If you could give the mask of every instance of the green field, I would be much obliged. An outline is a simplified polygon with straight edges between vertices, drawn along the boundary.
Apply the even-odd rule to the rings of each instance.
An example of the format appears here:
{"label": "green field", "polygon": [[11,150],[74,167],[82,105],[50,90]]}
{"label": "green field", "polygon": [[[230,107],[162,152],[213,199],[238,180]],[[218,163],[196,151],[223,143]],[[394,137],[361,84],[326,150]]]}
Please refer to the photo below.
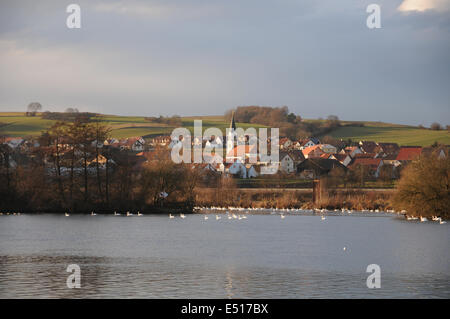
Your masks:
{"label": "green field", "polygon": [[[450,144],[450,134],[447,130],[436,131],[410,126],[378,122],[357,122],[365,125],[361,127],[356,126],[356,122],[341,121],[344,126],[338,128],[327,135],[337,138],[344,139],[351,139],[355,141],[364,140],[370,140],[378,142],[394,142],[400,145],[412,145],[427,146],[436,142],[446,144]],[[112,136],[118,138],[123,138],[135,136],[151,137],[155,135],[170,134],[175,127],[162,124],[147,122],[144,117],[130,116],[100,115],[99,118],[108,124],[112,130]],[[36,136],[51,126],[56,121],[40,119],[40,116],[32,117],[27,117],[22,113],[12,113],[0,112],[0,135],[19,137]],[[201,117],[182,117],[182,126],[187,128],[193,131],[193,120],[198,119],[203,120],[203,128],[214,127],[218,128],[225,134],[225,129],[229,126],[229,122],[225,121],[223,116],[205,116]],[[237,123],[237,127],[247,128],[255,125],[244,123]],[[309,121],[319,121],[317,120],[306,120]]]}
{"label": "green field", "polygon": [[363,140],[367,140],[379,142],[394,142],[400,145],[410,146],[414,145],[421,146],[428,146],[436,142],[448,145],[450,144],[450,132],[446,130],[437,131],[426,129],[421,129],[417,127],[382,123],[365,122],[364,127],[348,126],[340,127],[329,134],[330,136],[341,139],[351,139],[355,141]]}

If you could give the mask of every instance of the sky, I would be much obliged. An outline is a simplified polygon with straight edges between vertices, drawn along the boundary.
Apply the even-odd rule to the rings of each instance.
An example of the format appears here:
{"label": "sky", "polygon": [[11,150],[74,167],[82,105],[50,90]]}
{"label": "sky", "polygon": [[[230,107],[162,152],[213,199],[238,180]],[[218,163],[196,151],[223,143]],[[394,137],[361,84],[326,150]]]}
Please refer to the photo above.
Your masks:
{"label": "sky", "polygon": [[[331,114],[345,120],[379,121],[427,126],[436,121],[444,125],[450,124],[450,0],[146,0],[108,1],[88,0],[50,1],[0,0],[0,111],[24,111],[30,102],[41,102],[43,110],[62,111],[71,106],[86,111],[122,115],[154,116],[175,114],[183,116],[220,115],[229,109],[245,105],[288,106],[289,110],[306,118],[324,118]],[[367,6],[373,2],[381,6],[381,29],[370,29],[366,26]],[[81,7],[81,29],[68,29],[66,7],[73,2]]]}

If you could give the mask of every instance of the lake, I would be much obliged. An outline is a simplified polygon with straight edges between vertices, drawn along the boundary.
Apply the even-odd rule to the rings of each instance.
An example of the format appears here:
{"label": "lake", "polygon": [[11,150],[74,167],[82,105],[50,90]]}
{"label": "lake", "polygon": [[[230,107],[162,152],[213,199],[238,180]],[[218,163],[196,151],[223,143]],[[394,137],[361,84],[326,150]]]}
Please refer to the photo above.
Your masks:
{"label": "lake", "polygon": [[[40,215],[0,216],[0,298],[450,298],[450,223],[420,222],[407,221],[389,214],[331,214],[323,221],[320,216],[306,213],[285,214],[284,220],[277,214],[248,214],[246,219],[229,219],[223,214],[219,221],[211,213],[206,221],[202,214],[186,215],[186,218],[151,215],[139,216],[69,216],[44,214]],[[367,274],[366,269],[369,264],[378,264],[381,269],[381,289],[368,289],[366,285]],[[69,264],[78,264],[81,270],[81,289],[69,289],[65,283],[70,274],[65,270]]]}

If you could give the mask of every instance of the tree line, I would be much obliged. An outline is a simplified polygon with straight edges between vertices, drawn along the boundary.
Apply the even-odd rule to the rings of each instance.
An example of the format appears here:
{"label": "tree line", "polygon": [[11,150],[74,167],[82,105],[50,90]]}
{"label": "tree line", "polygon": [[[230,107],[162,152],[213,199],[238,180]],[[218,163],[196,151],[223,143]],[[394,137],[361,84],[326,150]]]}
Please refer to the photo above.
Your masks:
{"label": "tree line", "polygon": [[74,121],[57,121],[37,139],[38,144],[21,151],[12,149],[5,143],[0,143],[0,209],[18,209],[24,212],[28,211],[59,212],[63,210],[78,212],[125,210],[157,211],[170,208],[191,209],[195,202],[195,188],[201,183],[217,183],[218,176],[209,176],[199,169],[193,169],[189,166],[173,163],[169,157],[171,153],[164,149],[156,149],[145,159],[129,149],[121,149],[102,144],[110,137],[110,129],[101,122],[92,122],[80,118]]}
{"label": "tree line", "polygon": [[313,136],[325,135],[341,125],[339,118],[335,115],[328,116],[326,120],[318,121],[304,121],[301,116],[290,112],[287,106],[278,107],[262,106],[239,106],[233,110],[229,110],[224,114],[227,121],[231,120],[231,117],[233,113],[236,122],[266,125],[270,127],[278,127],[280,130],[280,135],[288,137],[295,140],[307,138]]}

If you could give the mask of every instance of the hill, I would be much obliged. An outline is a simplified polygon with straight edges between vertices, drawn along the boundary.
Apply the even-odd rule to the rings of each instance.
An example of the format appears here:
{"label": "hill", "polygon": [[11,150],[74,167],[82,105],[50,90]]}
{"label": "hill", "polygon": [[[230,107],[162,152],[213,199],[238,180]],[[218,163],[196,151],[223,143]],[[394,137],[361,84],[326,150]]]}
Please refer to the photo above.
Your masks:
{"label": "hill", "polygon": [[[445,130],[437,131],[411,126],[379,122],[356,122],[342,121],[342,126],[327,134],[330,136],[341,139],[351,139],[355,141],[364,140],[370,140],[378,142],[394,142],[400,145],[414,145],[425,146],[433,144],[435,142],[446,144],[450,144],[450,133]],[[170,134],[174,127],[166,124],[150,122],[143,117],[133,116],[99,115],[97,118],[107,123],[112,128],[112,136],[119,138],[138,136],[148,137],[156,135],[166,134]],[[43,119],[39,116],[33,117],[27,117],[22,113],[16,112],[12,113],[0,112],[0,134],[10,136],[36,136],[52,125],[56,121]],[[225,135],[225,129],[230,125],[222,116],[204,116],[200,117],[182,117],[182,126],[192,130],[194,118],[203,120],[203,128],[214,127],[220,128]],[[246,128],[254,125],[245,123],[237,123],[238,127]],[[308,121],[319,121],[317,120],[305,120]]]}

